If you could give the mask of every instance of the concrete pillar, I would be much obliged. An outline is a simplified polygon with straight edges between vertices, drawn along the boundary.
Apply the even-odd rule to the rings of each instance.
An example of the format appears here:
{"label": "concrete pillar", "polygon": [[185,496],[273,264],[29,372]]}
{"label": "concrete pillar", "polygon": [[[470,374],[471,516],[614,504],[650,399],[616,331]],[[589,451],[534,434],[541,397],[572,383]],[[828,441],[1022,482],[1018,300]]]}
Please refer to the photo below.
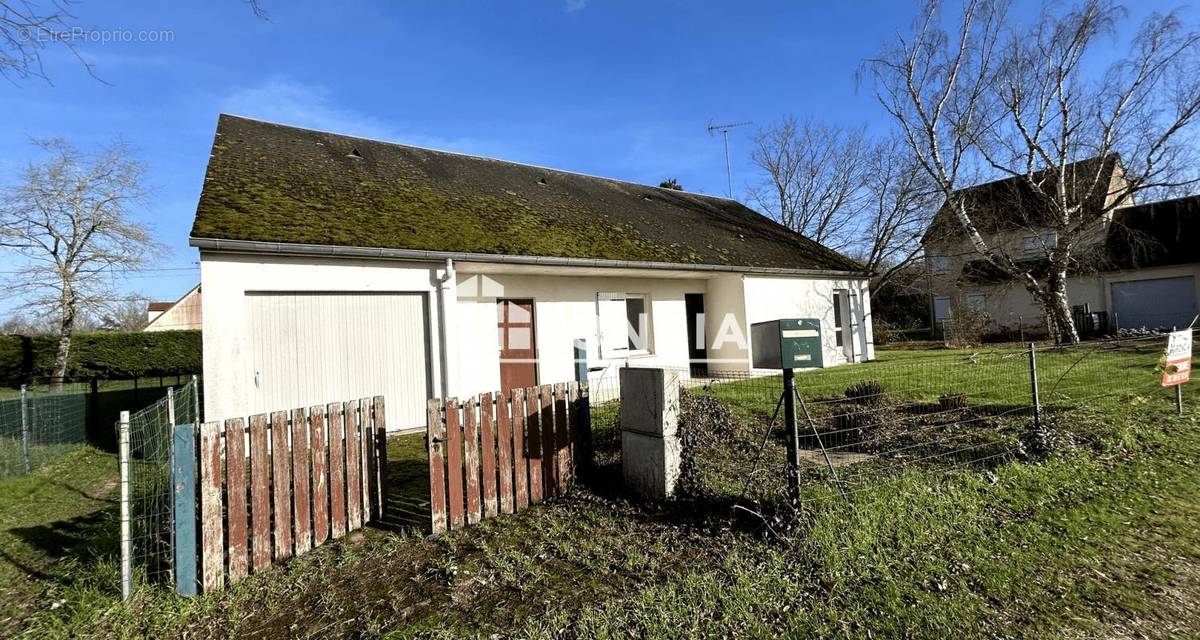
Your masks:
{"label": "concrete pillar", "polygon": [[648,368],[623,368],[619,370],[621,394],[620,421],[622,432],[622,470],[625,485],[643,496],[653,499],[665,499],[673,496],[680,474],[681,443],[678,433],[679,405],[679,376],[677,372]]}

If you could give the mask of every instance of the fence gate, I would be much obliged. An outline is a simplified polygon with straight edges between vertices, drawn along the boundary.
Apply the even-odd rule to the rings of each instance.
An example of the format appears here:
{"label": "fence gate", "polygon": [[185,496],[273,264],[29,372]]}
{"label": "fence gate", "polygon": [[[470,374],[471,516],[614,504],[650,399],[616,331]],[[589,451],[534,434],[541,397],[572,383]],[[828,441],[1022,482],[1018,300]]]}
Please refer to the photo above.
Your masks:
{"label": "fence gate", "polygon": [[510,514],[547,499],[565,494],[574,479],[577,466],[585,463],[590,430],[587,383],[572,382],[513,390],[510,394],[486,393],[461,402],[456,399],[430,399],[428,405],[428,437],[432,525],[433,534],[467,526],[502,513]]}

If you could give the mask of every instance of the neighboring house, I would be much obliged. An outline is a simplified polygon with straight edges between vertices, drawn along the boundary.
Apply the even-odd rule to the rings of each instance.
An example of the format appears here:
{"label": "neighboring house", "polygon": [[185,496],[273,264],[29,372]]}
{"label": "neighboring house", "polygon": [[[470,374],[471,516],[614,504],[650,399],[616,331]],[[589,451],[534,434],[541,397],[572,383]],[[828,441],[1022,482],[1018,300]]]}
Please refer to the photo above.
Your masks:
{"label": "neighboring house", "polygon": [[[1097,227],[1081,239],[1069,272],[1067,291],[1072,307],[1105,316],[1111,328],[1187,326],[1196,314],[1200,271],[1200,253],[1193,246],[1200,233],[1200,197],[1188,197],[1141,205],[1124,204],[1112,208]],[[969,244],[953,212],[945,208],[937,213],[923,240],[930,281],[931,315],[937,326],[945,326],[957,313],[984,312],[993,330],[1011,332],[1022,327],[1027,334],[1047,331],[1043,309],[1026,290],[981,257]],[[1037,271],[1047,248],[1056,246],[1058,235],[1045,220],[1015,215],[1012,203],[1030,195],[1022,181],[1009,179],[968,188],[976,214],[972,215],[986,241]],[[1103,178],[1109,185],[1099,197],[1110,198],[1123,178],[1119,162],[1112,156],[1104,161]],[[1076,163],[1079,176],[1096,176],[1097,158]],[[1095,198],[1083,198],[1082,207],[1101,207]]]}
{"label": "neighboring house", "polygon": [[735,201],[527,165],[344,136],[221,115],[190,240],[202,259],[205,415],[217,419],[378,394],[386,396],[389,429],[425,426],[426,400],[575,379],[574,343],[583,338],[591,380],[614,378],[622,365],[692,368],[696,375],[750,374],[749,324],[782,317],[820,318],[826,366],[873,358],[868,277],[861,265],[771,221]]}
{"label": "neighboring house", "polygon": [[202,310],[200,288],[199,283],[179,299],[173,302],[152,302],[148,304],[147,311],[148,325],[142,330],[149,332],[179,330],[197,330],[202,328]]}

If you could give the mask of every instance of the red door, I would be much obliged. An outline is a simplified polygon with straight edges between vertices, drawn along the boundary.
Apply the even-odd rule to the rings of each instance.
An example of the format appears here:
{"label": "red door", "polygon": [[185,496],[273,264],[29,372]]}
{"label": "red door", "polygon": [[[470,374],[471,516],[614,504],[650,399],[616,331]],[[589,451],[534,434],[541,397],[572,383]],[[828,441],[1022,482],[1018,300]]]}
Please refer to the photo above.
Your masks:
{"label": "red door", "polygon": [[504,394],[508,394],[511,389],[528,387],[537,385],[537,359],[533,306],[533,299],[499,299],[497,303],[497,316],[500,345],[500,371],[501,389]]}

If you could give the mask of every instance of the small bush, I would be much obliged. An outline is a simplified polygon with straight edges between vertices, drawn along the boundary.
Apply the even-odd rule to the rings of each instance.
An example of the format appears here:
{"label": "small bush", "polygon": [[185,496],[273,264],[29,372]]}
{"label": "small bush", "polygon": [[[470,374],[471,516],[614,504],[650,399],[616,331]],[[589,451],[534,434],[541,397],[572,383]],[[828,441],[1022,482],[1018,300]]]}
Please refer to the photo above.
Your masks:
{"label": "small bush", "polygon": [[882,403],[884,399],[884,386],[879,380],[863,380],[847,388],[844,393],[845,397],[854,403],[866,405],[877,405]]}
{"label": "small bush", "polygon": [[944,411],[962,409],[966,408],[967,404],[966,394],[962,393],[945,393],[939,396],[939,408]]}

